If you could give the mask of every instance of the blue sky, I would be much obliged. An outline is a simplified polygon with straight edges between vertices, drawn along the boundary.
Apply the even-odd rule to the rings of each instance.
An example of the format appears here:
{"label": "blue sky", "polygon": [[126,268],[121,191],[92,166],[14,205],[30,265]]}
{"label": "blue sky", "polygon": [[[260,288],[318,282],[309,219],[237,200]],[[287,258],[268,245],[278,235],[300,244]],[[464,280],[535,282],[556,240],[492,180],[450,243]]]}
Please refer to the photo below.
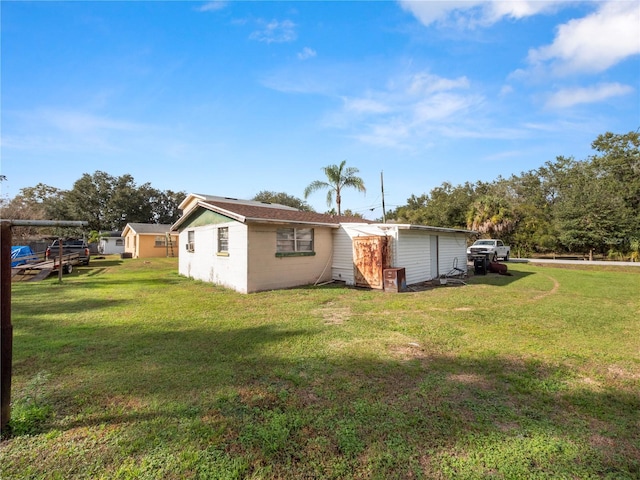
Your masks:
{"label": "blue sky", "polygon": [[[66,190],[83,174],[101,170],[115,176],[130,173],[139,185],[148,182],[157,188],[249,199],[264,189],[302,197],[305,186],[323,176],[322,167],[346,160],[365,181],[368,193],[344,192],[342,206],[374,219],[382,215],[380,176],[383,171],[386,209],[405,204],[408,197],[425,193],[444,182],[488,181],[534,169],[561,155],[583,159],[592,154],[590,143],[603,132],[625,133],[640,128],[640,3],[635,0],[550,2],[522,1],[319,2],[1,2],[1,151],[2,195],[10,197],[39,182]],[[307,202],[319,212],[326,211],[325,192],[315,192]]]}

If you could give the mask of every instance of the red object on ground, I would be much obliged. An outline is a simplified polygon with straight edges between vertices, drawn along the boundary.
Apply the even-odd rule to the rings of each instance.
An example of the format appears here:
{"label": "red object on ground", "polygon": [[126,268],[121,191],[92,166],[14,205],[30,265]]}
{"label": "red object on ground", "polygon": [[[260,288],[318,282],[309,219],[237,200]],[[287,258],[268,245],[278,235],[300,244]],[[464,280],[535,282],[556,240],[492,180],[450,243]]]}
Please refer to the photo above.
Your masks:
{"label": "red object on ground", "polygon": [[501,263],[495,262],[490,262],[488,269],[489,272],[496,273],[503,275],[508,275],[507,270],[508,270],[507,265]]}

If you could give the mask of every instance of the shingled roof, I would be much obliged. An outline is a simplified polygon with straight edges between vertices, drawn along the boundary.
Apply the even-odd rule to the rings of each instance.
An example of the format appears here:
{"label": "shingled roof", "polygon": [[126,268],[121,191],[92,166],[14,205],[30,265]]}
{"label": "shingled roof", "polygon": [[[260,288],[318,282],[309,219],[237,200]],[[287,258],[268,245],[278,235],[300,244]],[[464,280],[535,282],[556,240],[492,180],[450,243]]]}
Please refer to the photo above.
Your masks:
{"label": "shingled roof", "polygon": [[138,234],[164,234],[170,231],[171,225],[169,224],[158,224],[136,223],[128,223],[123,231],[121,235],[124,237],[129,229]]}
{"label": "shingled roof", "polygon": [[340,223],[373,223],[367,220],[358,217],[330,215],[298,210],[288,206],[263,202],[251,201],[201,195],[195,194],[194,197],[198,199],[197,203],[191,208],[172,226],[172,230],[176,230],[179,226],[190,214],[199,208],[204,208],[215,212],[243,223],[286,223],[319,225],[337,228]]}

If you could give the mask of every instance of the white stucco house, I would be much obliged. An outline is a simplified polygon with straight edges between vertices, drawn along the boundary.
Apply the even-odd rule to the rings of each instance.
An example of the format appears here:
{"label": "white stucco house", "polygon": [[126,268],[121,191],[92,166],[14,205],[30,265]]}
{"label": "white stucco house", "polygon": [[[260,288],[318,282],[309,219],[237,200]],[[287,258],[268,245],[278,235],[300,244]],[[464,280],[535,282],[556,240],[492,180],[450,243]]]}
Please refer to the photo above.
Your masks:
{"label": "white stucco house", "polygon": [[407,284],[419,283],[448,273],[455,267],[466,270],[466,239],[471,232],[464,230],[397,224],[378,224],[354,217],[343,217],[302,211],[283,205],[190,193],[180,205],[183,215],[171,228],[171,232],[178,232],[181,249],[179,257],[179,273],[188,277],[224,286],[245,293],[322,283],[333,280],[342,281],[349,285],[381,289],[384,270],[393,267],[405,268]]}

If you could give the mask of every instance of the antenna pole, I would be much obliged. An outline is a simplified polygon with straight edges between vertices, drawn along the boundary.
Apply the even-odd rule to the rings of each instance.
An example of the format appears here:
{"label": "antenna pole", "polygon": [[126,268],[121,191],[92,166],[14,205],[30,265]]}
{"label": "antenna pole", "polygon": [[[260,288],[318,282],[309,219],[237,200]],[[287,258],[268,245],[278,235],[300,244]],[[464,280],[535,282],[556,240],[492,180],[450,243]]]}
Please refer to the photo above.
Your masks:
{"label": "antenna pole", "polygon": [[382,209],[383,223],[386,223],[386,214],[385,207],[384,194],[383,175],[383,171],[381,171],[381,183],[382,203]]}

